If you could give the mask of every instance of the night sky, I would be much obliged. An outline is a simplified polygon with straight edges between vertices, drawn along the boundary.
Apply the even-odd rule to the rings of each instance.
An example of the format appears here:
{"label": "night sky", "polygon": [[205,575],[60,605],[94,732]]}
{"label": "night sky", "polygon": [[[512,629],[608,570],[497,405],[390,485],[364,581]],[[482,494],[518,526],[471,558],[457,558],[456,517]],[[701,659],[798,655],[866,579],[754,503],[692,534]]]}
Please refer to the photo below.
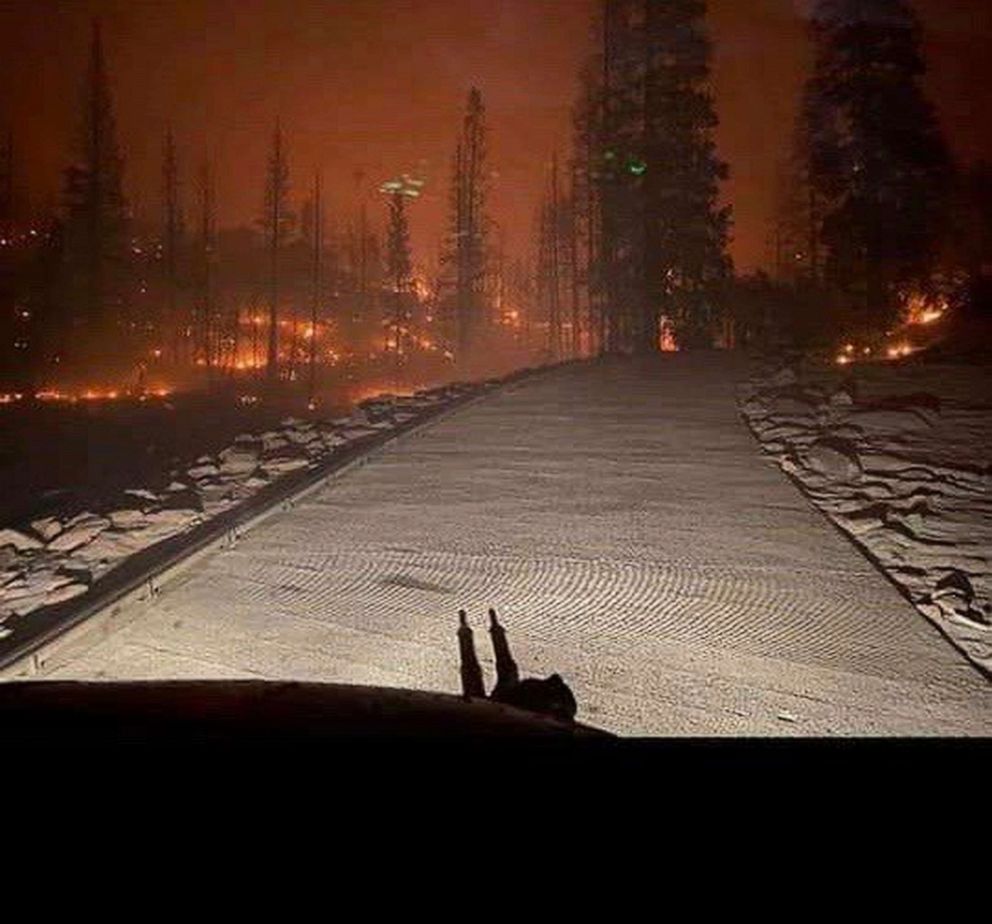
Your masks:
{"label": "night sky", "polygon": [[[74,110],[80,96],[92,15],[102,16],[130,198],[142,216],[154,217],[159,203],[162,133],[171,121],[187,164],[209,154],[217,165],[220,220],[225,225],[249,223],[260,210],[264,164],[274,119],[280,114],[288,136],[294,196],[301,196],[319,167],[329,188],[331,220],[342,226],[354,210],[360,186],[376,208],[374,186],[400,172],[418,173],[428,178],[428,194],[413,207],[415,257],[422,263],[433,263],[444,225],[449,162],[468,87],[479,84],[488,106],[492,179],[491,212],[503,227],[510,252],[525,253],[552,149],[569,144],[569,114],[579,65],[588,47],[593,0],[0,0],[0,118],[10,112],[21,166],[33,204],[54,203],[78,124]],[[798,91],[810,58],[801,20],[802,0],[710,0],[710,23],[716,43],[714,86],[721,123],[717,141],[735,176],[725,191],[736,210],[734,257],[742,270],[767,261],[766,243],[778,162],[788,149]],[[917,0],[927,31],[930,91],[955,152],[966,161],[992,156],[992,68],[988,0]]]}

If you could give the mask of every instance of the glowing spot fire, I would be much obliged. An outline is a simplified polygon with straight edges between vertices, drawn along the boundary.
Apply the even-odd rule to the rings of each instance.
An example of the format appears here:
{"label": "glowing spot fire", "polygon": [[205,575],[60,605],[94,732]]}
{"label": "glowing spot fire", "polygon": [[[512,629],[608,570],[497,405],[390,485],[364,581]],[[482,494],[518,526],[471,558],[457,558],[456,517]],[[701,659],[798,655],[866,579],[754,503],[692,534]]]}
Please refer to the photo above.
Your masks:
{"label": "glowing spot fire", "polygon": [[886,354],[888,358],[894,360],[904,358],[912,354],[915,350],[910,343],[901,343],[892,345],[887,348]]}

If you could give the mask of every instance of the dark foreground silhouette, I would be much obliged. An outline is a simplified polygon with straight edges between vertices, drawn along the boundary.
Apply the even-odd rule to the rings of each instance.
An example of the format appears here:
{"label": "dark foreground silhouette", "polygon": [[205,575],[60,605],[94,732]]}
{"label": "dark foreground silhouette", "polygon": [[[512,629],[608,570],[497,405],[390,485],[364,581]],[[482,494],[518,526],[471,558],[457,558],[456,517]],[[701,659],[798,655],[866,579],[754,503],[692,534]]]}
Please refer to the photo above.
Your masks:
{"label": "dark foreground silhouette", "polygon": [[197,741],[243,743],[308,743],[345,738],[474,737],[601,737],[605,734],[577,723],[566,725],[552,718],[484,699],[467,700],[457,695],[411,690],[288,681],[228,680],[214,681],[92,682],[54,681],[9,682],[0,684],[0,726],[3,730],[3,745],[90,745]]}
{"label": "dark foreground silhouette", "polygon": [[223,680],[117,682],[27,681],[0,683],[0,723],[5,747],[93,747],[199,743],[253,745],[317,744],[345,739],[448,738],[610,738],[608,734],[574,722],[577,703],[558,674],[546,679],[521,679],[502,628],[492,610],[490,630],[496,656],[497,682],[490,697],[486,696],[481,672],[464,612],[459,633],[464,696],[414,690],[291,681]]}
{"label": "dark foreground silhouette", "polygon": [[[494,651],[497,676],[497,682],[489,698],[493,701],[569,723],[574,721],[577,710],[577,703],[570,689],[558,673],[544,679],[531,678],[520,680],[518,667],[511,654],[505,630],[499,623],[494,609],[489,609],[490,625],[489,629]],[[481,668],[476,655],[472,628],[468,625],[466,611],[460,610],[458,636],[461,661],[461,674],[463,693],[466,698],[486,699],[485,686]]]}

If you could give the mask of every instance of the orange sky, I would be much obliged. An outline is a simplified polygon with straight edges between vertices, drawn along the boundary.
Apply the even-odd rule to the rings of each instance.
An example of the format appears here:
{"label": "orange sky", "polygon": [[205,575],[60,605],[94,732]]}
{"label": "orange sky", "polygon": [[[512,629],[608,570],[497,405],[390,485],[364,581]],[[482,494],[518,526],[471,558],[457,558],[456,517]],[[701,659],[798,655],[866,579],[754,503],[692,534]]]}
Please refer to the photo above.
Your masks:
{"label": "orange sky", "polygon": [[[595,0],[0,0],[0,106],[12,112],[23,170],[35,201],[54,196],[71,146],[91,15],[103,16],[130,197],[141,214],[153,215],[158,203],[161,136],[172,121],[187,163],[209,152],[219,172],[218,200],[222,224],[248,223],[259,212],[265,155],[273,120],[280,114],[289,137],[293,190],[299,196],[320,167],[330,192],[330,212],[341,223],[354,211],[360,171],[373,213],[381,212],[374,186],[403,170],[424,174],[428,193],[413,208],[415,256],[432,261],[444,226],[450,153],[468,88],[477,82],[487,101],[491,133],[492,213],[504,229],[511,252],[525,252],[551,151],[569,142],[569,108]],[[744,269],[764,261],[777,163],[789,141],[797,93],[809,55],[797,9],[803,0],[711,0],[710,21],[716,44],[714,83],[721,123],[717,141],[734,174],[725,194],[735,207],[734,259]],[[989,130],[983,116],[990,104],[984,0],[927,0],[918,4],[929,27],[934,68],[928,83],[956,149],[969,158],[990,154]]]}

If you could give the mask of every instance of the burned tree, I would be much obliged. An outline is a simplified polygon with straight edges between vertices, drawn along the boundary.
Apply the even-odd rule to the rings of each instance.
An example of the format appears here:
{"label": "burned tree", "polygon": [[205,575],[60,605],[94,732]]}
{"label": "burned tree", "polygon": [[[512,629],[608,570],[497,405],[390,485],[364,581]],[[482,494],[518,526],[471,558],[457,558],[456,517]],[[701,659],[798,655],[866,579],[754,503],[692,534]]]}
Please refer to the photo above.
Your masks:
{"label": "burned tree", "polygon": [[311,260],[310,324],[308,342],[308,406],[313,409],[316,403],[316,368],[318,333],[318,319],[322,298],[323,272],[324,222],[321,177],[318,171],[314,179],[314,188],[312,200]]}
{"label": "burned tree", "polygon": [[481,324],[484,318],[483,294],[486,268],[486,228],[485,203],[486,189],[484,169],[486,152],[485,110],[480,90],[472,88],[454,158],[451,199],[451,228],[449,246],[445,259],[454,275],[454,299],[453,338],[456,354],[463,362],[478,342]]}
{"label": "burned tree", "polygon": [[643,0],[605,0],[602,13],[601,98],[595,159],[600,224],[597,275],[603,301],[603,349],[608,352],[630,351],[634,320],[640,312],[641,293],[637,271],[643,249],[643,226],[639,218],[642,208],[637,178],[643,172],[640,151],[643,132]]}
{"label": "burned tree", "polygon": [[122,342],[125,325],[124,280],[126,246],[126,214],[123,190],[123,161],[118,148],[109,79],[104,55],[101,26],[98,20],[93,23],[88,74],[83,105],[81,159],[65,171],[64,273],[60,289],[72,331],[67,341],[83,354],[81,358],[108,368]]}
{"label": "burned tree", "polygon": [[291,221],[288,205],[289,173],[281,125],[277,123],[274,133],[271,151],[268,162],[265,193],[265,210],[262,222],[265,234],[268,259],[268,336],[266,366],[266,377],[273,383],[279,375],[279,332],[280,262]]}
{"label": "burned tree", "polygon": [[199,210],[195,250],[195,279],[196,293],[194,303],[193,350],[195,362],[205,368],[207,380],[212,382],[215,365],[218,357],[218,329],[213,278],[214,244],[216,219],[213,180],[209,162],[205,160],[201,167],[198,182],[198,204]]}
{"label": "burned tree", "polygon": [[549,357],[553,360],[564,359],[566,348],[563,327],[562,298],[562,274],[561,270],[563,244],[562,227],[562,214],[557,153],[552,158],[548,191],[540,211],[537,274],[537,286],[538,298],[549,329],[546,346]]}
{"label": "burned tree", "polygon": [[0,229],[14,219],[14,150],[13,129],[9,126],[0,129]]}
{"label": "burned tree", "polygon": [[385,320],[392,335],[391,344],[387,337],[387,346],[394,350],[397,363],[399,363],[402,350],[402,333],[408,320],[410,295],[412,288],[412,265],[409,236],[409,228],[405,207],[405,197],[402,191],[395,191],[389,197],[389,221],[387,235],[387,256],[386,261],[390,300],[389,317]]}
{"label": "burned tree", "polygon": [[602,68],[602,63],[594,59],[585,66],[580,75],[580,90],[572,112],[573,136],[571,171],[572,239],[574,243],[573,264],[574,298],[579,305],[585,328],[587,350],[602,349],[605,339],[606,313],[602,296],[603,290],[595,274],[598,263],[600,219],[598,155],[601,132],[601,89],[596,75]]}
{"label": "burned tree", "polygon": [[162,271],[165,294],[164,305],[164,316],[159,318],[159,330],[170,334],[172,359],[177,366],[182,360],[183,344],[186,339],[188,326],[186,312],[180,307],[181,261],[184,250],[185,229],[181,198],[181,183],[175,141],[170,128],[166,134],[163,153],[162,201]]}

